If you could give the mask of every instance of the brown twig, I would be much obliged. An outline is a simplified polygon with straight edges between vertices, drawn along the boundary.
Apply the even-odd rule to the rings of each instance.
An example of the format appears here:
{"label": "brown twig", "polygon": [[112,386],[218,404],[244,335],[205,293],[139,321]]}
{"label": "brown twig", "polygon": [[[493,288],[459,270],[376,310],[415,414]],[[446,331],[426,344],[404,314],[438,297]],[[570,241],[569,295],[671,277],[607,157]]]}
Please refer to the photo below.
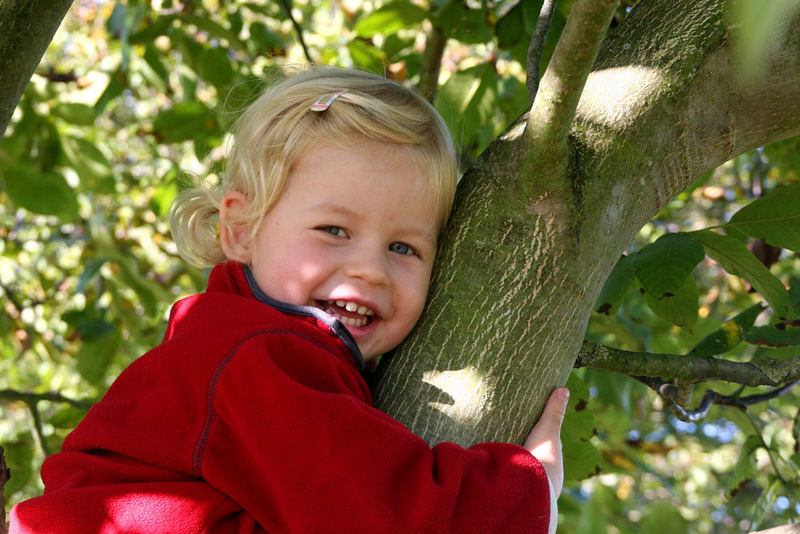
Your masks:
{"label": "brown twig", "polygon": [[544,0],[538,18],[537,23],[530,42],[527,54],[526,79],[526,86],[528,91],[530,102],[533,103],[538,88],[540,76],[540,65],[546,36],[550,28],[557,0]]}
{"label": "brown twig", "polygon": [[310,54],[304,39],[302,27],[300,25],[295,19],[292,13],[291,0],[280,0],[280,2],[292,24],[304,53],[305,56],[308,62],[313,65],[315,63]]}

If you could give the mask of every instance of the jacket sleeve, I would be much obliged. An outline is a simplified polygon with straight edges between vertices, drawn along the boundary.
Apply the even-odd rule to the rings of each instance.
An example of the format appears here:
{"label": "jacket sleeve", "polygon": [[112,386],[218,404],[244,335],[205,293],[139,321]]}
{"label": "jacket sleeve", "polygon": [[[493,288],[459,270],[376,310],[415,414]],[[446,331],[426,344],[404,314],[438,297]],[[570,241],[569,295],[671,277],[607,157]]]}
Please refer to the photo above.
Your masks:
{"label": "jacket sleeve", "polygon": [[549,533],[551,520],[551,489],[542,465],[521,446],[502,443],[485,443],[467,449],[445,442],[432,448],[398,422],[370,406],[363,395],[363,382],[345,363],[312,340],[286,331],[252,337],[220,363],[209,386],[208,416],[193,455],[195,470],[212,485],[240,503],[268,532],[368,532]]}

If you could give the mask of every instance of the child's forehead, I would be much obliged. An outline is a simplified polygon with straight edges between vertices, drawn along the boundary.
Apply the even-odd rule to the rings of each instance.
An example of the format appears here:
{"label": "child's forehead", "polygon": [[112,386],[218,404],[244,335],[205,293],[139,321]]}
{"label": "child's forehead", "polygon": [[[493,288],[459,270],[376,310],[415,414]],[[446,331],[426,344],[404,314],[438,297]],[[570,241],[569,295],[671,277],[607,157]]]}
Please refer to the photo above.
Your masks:
{"label": "child's forehead", "polygon": [[311,146],[295,160],[288,175],[285,191],[302,191],[322,199],[338,197],[342,204],[346,204],[347,196],[344,192],[366,193],[379,197],[392,195],[407,202],[429,205],[432,213],[438,215],[441,210],[439,203],[439,192],[429,170],[414,157],[414,153],[409,146],[366,140],[359,143],[321,143]]}

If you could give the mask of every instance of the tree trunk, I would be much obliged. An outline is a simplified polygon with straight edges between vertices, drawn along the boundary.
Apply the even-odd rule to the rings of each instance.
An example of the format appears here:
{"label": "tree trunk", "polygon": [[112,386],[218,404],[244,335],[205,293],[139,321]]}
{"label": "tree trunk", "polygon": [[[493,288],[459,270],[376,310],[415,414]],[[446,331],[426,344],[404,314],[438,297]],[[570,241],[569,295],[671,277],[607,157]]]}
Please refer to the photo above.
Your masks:
{"label": "tree trunk", "polygon": [[0,0],[0,137],[2,137],[23,92],[60,24],[72,3],[72,0]]}
{"label": "tree trunk", "polygon": [[464,445],[493,440],[521,442],[540,413],[550,390],[564,383],[576,359],[596,296],[620,253],[634,238],[640,228],[698,176],[742,152],[800,133],[800,25],[796,19],[775,44],[759,78],[739,83],[731,42],[732,29],[726,16],[727,2],[720,0],[653,0],[639,3],[605,41],[584,89],[570,130],[567,157],[547,159],[547,148],[535,144],[541,124],[525,116],[490,146],[460,183],[454,214],[443,235],[427,309],[410,338],[380,367],[375,386],[375,404],[431,443],[451,440]]}

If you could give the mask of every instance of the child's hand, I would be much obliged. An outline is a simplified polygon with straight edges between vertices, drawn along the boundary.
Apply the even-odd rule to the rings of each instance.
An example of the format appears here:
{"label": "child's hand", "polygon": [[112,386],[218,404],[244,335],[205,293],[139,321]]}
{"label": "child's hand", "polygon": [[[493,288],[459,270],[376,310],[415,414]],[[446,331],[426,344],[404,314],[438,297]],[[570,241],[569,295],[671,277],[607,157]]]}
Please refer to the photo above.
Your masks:
{"label": "child's hand", "polygon": [[563,485],[563,463],[560,433],[569,397],[569,390],[563,386],[554,390],[547,402],[542,415],[531,431],[525,442],[524,447],[532,453],[542,464],[553,486],[556,495],[560,495]]}

